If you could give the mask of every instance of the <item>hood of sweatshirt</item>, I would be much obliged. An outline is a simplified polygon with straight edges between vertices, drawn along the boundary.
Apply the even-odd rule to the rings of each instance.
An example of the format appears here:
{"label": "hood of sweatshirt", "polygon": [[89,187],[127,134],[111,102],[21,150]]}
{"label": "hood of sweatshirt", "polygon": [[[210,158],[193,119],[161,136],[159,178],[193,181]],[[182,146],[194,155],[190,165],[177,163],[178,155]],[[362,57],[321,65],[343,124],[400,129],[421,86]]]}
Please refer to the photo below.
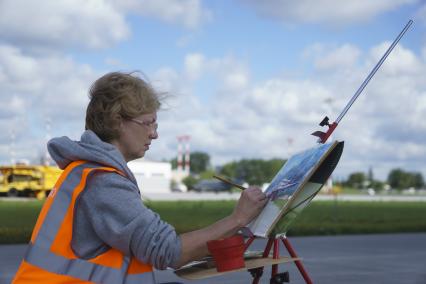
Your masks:
{"label": "hood of sweatshirt", "polygon": [[126,162],[120,151],[112,144],[104,142],[91,130],[86,130],[82,135],[80,141],[74,141],[65,136],[51,139],[47,145],[48,150],[52,158],[61,169],[65,169],[68,165],[74,161],[81,160],[97,163],[106,166],[112,167],[125,173],[128,178],[134,183],[137,184],[134,176],[128,167]]}

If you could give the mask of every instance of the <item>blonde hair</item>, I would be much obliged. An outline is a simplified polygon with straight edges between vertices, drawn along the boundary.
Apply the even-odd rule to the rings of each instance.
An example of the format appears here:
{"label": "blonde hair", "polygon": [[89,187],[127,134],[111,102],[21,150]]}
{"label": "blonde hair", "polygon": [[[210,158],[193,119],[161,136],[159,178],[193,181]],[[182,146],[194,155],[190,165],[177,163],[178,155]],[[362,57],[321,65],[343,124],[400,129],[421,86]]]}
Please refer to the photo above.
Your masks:
{"label": "blonde hair", "polygon": [[155,112],[160,108],[161,104],[159,94],[155,92],[151,85],[138,76],[136,72],[127,73],[117,72],[111,72],[97,79],[92,85],[89,92],[90,101],[87,108],[86,115],[86,124],[85,128],[91,130],[97,134],[100,139],[106,142],[119,138],[119,126],[122,119],[130,119],[145,114]]}

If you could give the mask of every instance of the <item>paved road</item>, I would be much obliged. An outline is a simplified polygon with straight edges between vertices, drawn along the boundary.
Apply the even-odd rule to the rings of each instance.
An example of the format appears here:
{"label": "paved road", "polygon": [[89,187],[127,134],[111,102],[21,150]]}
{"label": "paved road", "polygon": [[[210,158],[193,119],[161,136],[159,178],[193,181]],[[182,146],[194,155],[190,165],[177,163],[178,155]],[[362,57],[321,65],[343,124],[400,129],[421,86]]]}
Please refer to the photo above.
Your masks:
{"label": "paved road", "polygon": [[[389,284],[393,283],[416,284],[426,284],[426,233],[414,234],[365,235],[320,237],[298,237],[290,238],[292,244],[299,255],[303,257],[305,266],[315,283],[343,283],[347,284],[370,283],[378,284],[383,283]],[[9,283],[14,274],[25,251],[25,245],[5,245],[0,247],[0,284]],[[246,272],[233,273],[226,276],[217,277],[198,281],[184,281],[176,276],[172,271],[156,271],[157,281],[161,282],[172,281],[179,281],[185,283],[202,284],[225,283],[251,283],[251,276]],[[280,271],[289,270],[291,283],[304,283],[294,264],[288,265],[280,265]],[[262,239],[252,244],[251,249],[262,250],[265,243]],[[268,276],[271,270],[267,269],[261,283],[269,283]],[[285,255],[283,247],[280,254]]]}

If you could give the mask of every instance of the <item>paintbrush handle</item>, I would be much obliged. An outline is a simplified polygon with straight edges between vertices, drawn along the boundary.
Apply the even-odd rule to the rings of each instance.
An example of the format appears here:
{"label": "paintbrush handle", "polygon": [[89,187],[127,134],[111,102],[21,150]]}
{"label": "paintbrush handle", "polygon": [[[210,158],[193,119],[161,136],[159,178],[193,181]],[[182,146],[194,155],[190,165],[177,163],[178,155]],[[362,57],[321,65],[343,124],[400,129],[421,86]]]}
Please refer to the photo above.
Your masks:
{"label": "paintbrush handle", "polygon": [[229,184],[242,190],[245,190],[246,188],[227,179],[223,177],[217,175],[213,175],[213,177],[225,183]]}

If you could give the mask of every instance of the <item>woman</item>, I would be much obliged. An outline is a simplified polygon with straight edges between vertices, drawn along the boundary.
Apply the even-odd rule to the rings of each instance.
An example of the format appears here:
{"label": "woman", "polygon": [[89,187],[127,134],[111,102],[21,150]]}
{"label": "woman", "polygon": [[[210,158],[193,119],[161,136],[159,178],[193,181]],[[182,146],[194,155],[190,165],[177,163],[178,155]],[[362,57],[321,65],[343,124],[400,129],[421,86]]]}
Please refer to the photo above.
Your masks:
{"label": "woman", "polygon": [[48,150],[60,168],[64,171],[45,203],[33,232],[28,251],[15,277],[14,283],[155,283],[152,268],[163,269],[170,267],[177,268],[189,262],[200,258],[208,254],[206,242],[233,235],[260,213],[267,199],[260,189],[252,187],[243,192],[231,215],[203,229],[178,235],[173,227],[160,219],[158,215],[142,204],[137,183],[133,175],[127,166],[127,162],[144,156],[152,141],[158,138],[157,127],[157,112],[160,107],[159,96],[145,81],[131,73],[114,72],[105,75],[97,80],[90,89],[90,100],[86,115],[86,130],[79,141],[73,141],[66,137],[55,138],[48,142]]}

